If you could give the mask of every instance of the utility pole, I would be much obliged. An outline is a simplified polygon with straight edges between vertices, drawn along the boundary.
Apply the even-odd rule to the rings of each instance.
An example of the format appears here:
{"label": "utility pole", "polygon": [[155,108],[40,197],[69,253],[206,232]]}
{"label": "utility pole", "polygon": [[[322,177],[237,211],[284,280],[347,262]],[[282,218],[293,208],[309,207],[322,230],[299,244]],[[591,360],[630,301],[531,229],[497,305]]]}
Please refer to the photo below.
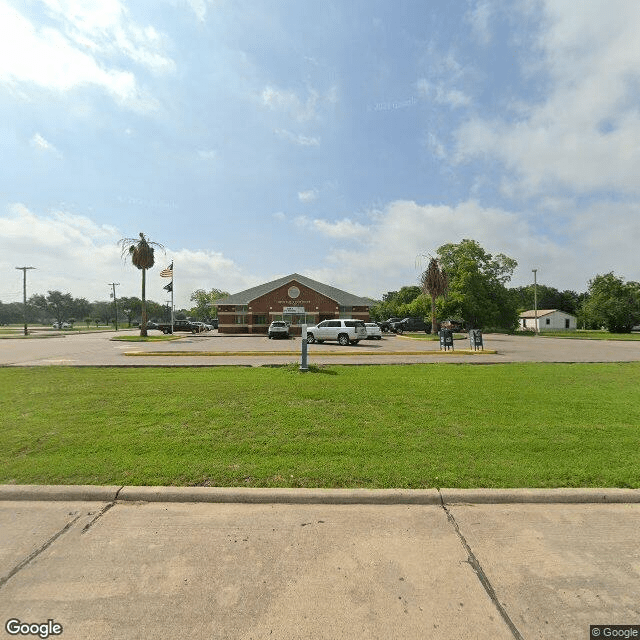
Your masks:
{"label": "utility pole", "polygon": [[532,269],[534,276],[534,315],[535,329],[536,333],[539,333],[538,323],[537,304],[537,269]]}
{"label": "utility pole", "polygon": [[110,287],[111,285],[113,289],[113,291],[112,296],[114,300],[115,314],[115,331],[118,331],[118,323],[117,306],[116,291],[115,287],[120,285],[120,283],[114,283],[108,283]]}
{"label": "utility pole", "polygon": [[23,270],[23,298],[24,320],[24,335],[26,336],[28,335],[27,320],[27,305],[26,282],[26,274],[27,270],[35,269],[35,267],[29,267],[26,266],[22,267],[14,267],[18,270]]}

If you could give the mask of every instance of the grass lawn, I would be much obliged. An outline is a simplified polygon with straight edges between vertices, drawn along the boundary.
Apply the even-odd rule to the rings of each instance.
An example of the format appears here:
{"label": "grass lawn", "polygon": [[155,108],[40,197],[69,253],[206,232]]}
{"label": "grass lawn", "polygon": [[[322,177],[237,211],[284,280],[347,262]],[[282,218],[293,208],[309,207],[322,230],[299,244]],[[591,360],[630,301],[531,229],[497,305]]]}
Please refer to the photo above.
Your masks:
{"label": "grass lawn", "polygon": [[187,336],[181,335],[155,335],[141,336],[138,334],[133,335],[125,335],[115,336],[109,339],[112,341],[139,342],[156,342],[177,340]]}
{"label": "grass lawn", "polygon": [[556,337],[578,339],[603,340],[634,341],[640,340],[640,333],[615,334],[606,331],[590,330],[579,330],[575,331],[544,331],[540,333],[541,336],[546,337]]}
{"label": "grass lawn", "polygon": [[527,364],[495,365],[335,366],[301,375],[296,365],[286,368],[80,368],[48,367],[0,369],[0,483],[254,486],[315,487],[640,487],[640,363],[586,364]]}

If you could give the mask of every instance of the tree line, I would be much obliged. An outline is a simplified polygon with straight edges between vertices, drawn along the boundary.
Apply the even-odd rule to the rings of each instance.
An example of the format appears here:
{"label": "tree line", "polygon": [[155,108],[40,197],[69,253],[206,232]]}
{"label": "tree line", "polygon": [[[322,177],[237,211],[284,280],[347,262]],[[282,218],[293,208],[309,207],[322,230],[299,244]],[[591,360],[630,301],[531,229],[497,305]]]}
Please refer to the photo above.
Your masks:
{"label": "tree line", "polygon": [[392,317],[418,317],[435,321],[449,319],[462,322],[469,327],[512,331],[517,328],[520,313],[534,308],[535,296],[538,309],[556,309],[576,316],[579,328],[592,329],[604,328],[615,333],[630,332],[634,326],[640,325],[640,283],[632,281],[626,282],[612,272],[595,276],[588,284],[588,290],[580,293],[572,290],[560,290],[545,284],[530,285],[511,288],[507,286],[517,265],[517,261],[503,254],[491,255],[474,240],[465,239],[460,242],[442,245],[430,259],[427,269],[421,274],[418,285],[403,286],[400,290],[387,292],[371,309],[372,319],[383,320]]}
{"label": "tree line", "polygon": [[[101,325],[113,325],[116,318],[116,306],[112,300],[96,301],[90,302],[85,298],[75,298],[69,293],[54,290],[48,291],[46,295],[35,294],[27,299],[27,319],[30,324],[47,324],[68,322],[72,324]],[[190,299],[194,306],[175,310],[175,319],[190,319],[208,321],[216,317],[216,308],[210,304],[217,299],[228,296],[228,293],[217,289],[206,290],[198,289],[191,294]],[[121,326],[138,326],[142,319],[142,301],[140,297],[117,297],[117,318]],[[0,301],[0,325],[23,323],[24,318],[23,302],[4,303]],[[146,308],[149,321],[162,322],[171,320],[169,305],[156,302],[152,300],[145,300]]]}

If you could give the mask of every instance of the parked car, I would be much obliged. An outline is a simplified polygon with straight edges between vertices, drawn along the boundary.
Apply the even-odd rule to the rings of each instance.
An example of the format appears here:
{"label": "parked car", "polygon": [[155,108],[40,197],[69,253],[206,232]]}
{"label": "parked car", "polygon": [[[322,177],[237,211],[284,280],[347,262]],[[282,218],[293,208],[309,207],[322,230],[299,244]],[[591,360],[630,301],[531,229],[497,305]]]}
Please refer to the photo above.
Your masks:
{"label": "parked car", "polygon": [[447,329],[456,332],[460,332],[464,331],[464,323],[457,320],[448,319],[440,323],[440,329]]}
{"label": "parked car", "polygon": [[317,325],[307,328],[307,343],[312,344],[315,342],[321,343],[325,341],[332,341],[337,340],[340,345],[345,346],[351,344],[357,344],[359,341],[367,338],[367,332],[365,324],[362,320],[352,319],[336,319],[322,321]]}
{"label": "parked car", "polygon": [[431,329],[430,325],[427,325],[422,318],[411,317],[407,317],[397,322],[390,323],[390,330],[398,334],[401,334],[406,331],[424,331],[428,334]]}
{"label": "parked car", "polygon": [[[201,323],[194,322],[187,320],[174,320],[173,329],[174,332],[180,331],[181,332],[185,332],[198,333],[202,331]],[[158,323],[157,328],[165,334],[170,334],[172,331],[171,323]]]}
{"label": "parked car", "polygon": [[71,329],[72,325],[66,322],[59,323],[55,322],[52,326],[53,329]]}
{"label": "parked car", "polygon": [[382,332],[391,332],[391,324],[398,322],[402,319],[397,317],[396,317],[392,317],[384,321],[376,323],[380,326]]}
{"label": "parked car", "polygon": [[365,327],[367,332],[367,339],[376,339],[380,340],[382,336],[382,331],[379,325],[375,323],[365,323]]}
{"label": "parked car", "polygon": [[284,321],[274,321],[269,325],[268,332],[268,339],[277,338],[289,338],[289,325]]}

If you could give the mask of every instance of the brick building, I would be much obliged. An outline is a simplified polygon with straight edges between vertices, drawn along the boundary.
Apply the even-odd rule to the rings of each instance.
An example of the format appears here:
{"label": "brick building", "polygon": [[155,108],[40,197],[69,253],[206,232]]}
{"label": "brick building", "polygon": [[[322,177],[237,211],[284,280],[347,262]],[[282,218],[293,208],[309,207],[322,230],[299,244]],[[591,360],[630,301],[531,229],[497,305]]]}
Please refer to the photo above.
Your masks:
{"label": "brick building", "polygon": [[369,309],[372,301],[316,281],[298,274],[291,275],[257,286],[216,301],[218,320],[218,332],[223,333],[237,333],[266,334],[270,323],[274,320],[284,320],[290,323],[292,334],[300,335],[300,324],[314,325],[323,320],[337,318],[354,318],[369,321]]}

